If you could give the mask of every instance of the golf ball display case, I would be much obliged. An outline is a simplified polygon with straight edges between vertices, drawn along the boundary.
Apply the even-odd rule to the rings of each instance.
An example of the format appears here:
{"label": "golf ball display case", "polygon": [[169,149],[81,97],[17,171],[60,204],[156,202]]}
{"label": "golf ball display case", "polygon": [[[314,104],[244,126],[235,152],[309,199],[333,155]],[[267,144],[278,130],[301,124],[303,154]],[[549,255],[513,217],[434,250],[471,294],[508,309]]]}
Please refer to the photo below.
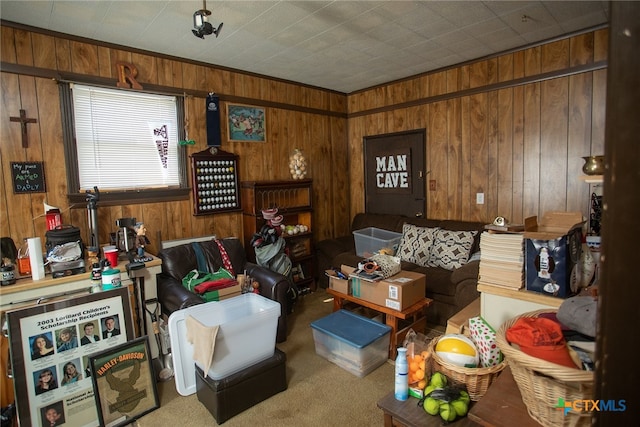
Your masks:
{"label": "golf ball display case", "polygon": [[216,147],[210,147],[205,150],[191,155],[192,188],[194,215],[207,215],[224,212],[241,211],[241,202],[239,191],[238,156],[221,150]]}

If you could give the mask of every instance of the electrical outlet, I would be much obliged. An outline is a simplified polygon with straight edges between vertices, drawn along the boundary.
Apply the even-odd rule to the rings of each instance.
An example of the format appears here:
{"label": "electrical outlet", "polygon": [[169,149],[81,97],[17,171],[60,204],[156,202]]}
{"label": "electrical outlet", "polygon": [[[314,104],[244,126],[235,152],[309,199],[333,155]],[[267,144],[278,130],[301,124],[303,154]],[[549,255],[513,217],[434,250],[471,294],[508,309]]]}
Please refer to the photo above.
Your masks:
{"label": "electrical outlet", "polygon": [[484,204],[484,193],[477,193],[476,196],[476,203],[479,204]]}

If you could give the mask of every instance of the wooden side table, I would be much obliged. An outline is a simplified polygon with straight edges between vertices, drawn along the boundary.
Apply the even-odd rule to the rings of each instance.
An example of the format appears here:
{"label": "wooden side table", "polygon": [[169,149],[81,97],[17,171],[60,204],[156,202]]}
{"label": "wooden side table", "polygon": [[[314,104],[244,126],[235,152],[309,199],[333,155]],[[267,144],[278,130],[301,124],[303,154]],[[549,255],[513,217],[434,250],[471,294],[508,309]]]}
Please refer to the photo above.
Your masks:
{"label": "wooden side table", "polygon": [[[400,401],[396,400],[393,392],[390,392],[377,402],[378,408],[382,409],[384,414],[384,427],[441,427],[444,421],[438,416],[433,416],[426,413],[423,408],[418,406],[418,399],[410,397],[405,401]],[[477,424],[467,417],[455,419],[453,426],[458,427],[477,427]]]}
{"label": "wooden side table", "polygon": [[471,407],[468,414],[468,418],[485,427],[506,427],[516,425],[520,427],[540,427],[540,424],[529,415],[526,406],[522,400],[521,394],[515,381],[508,365],[493,382],[489,387],[483,397]]}
{"label": "wooden side table", "polygon": [[[392,328],[390,339],[389,358],[395,360],[398,343],[401,343],[409,330],[412,329],[417,332],[424,332],[426,325],[425,309],[431,305],[433,300],[429,298],[425,298],[402,311],[393,310],[393,309],[369,302],[359,298],[339,292],[328,287],[326,290],[328,294],[332,295],[334,300],[333,311],[341,309],[346,301],[352,302],[358,305],[366,307],[385,315],[386,324]],[[411,324],[399,330],[399,320],[409,320]]]}

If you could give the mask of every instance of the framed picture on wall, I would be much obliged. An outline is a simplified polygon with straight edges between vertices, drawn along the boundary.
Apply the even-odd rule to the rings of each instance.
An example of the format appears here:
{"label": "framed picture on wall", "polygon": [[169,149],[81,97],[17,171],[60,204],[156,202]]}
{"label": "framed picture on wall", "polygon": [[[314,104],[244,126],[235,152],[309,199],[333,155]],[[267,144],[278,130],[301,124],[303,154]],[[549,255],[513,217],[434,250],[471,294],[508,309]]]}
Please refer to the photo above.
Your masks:
{"label": "framed picture on wall", "polygon": [[134,340],[103,351],[90,356],[90,364],[100,425],[114,427],[129,424],[138,418],[158,408],[159,402],[147,335]]}
{"label": "framed picture on wall", "polygon": [[[79,296],[49,303],[30,306],[6,313],[10,343],[10,352],[14,374],[17,411],[21,426],[45,426],[56,425],[99,426],[98,410],[94,400],[94,391],[88,359],[94,353],[125,343],[134,337],[132,317],[128,288],[124,287],[108,291]],[[112,324],[119,332],[103,339],[103,333]]]}
{"label": "framed picture on wall", "polygon": [[254,106],[245,105],[227,104],[227,117],[228,140],[231,142],[266,142],[266,113],[265,108]]}

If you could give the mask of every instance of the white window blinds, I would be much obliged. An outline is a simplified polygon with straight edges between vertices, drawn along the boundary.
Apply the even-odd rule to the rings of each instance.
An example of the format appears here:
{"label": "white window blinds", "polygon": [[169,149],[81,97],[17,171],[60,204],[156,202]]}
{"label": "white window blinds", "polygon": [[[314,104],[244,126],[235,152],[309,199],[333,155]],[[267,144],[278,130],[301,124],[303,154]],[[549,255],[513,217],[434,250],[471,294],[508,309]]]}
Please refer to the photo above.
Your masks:
{"label": "white window blinds", "polygon": [[140,190],[146,188],[166,188],[180,186],[180,177],[178,151],[177,106],[175,97],[93,87],[74,84],[72,88],[75,119],[75,133],[80,185],[80,190],[89,190],[96,186],[103,190]]}

